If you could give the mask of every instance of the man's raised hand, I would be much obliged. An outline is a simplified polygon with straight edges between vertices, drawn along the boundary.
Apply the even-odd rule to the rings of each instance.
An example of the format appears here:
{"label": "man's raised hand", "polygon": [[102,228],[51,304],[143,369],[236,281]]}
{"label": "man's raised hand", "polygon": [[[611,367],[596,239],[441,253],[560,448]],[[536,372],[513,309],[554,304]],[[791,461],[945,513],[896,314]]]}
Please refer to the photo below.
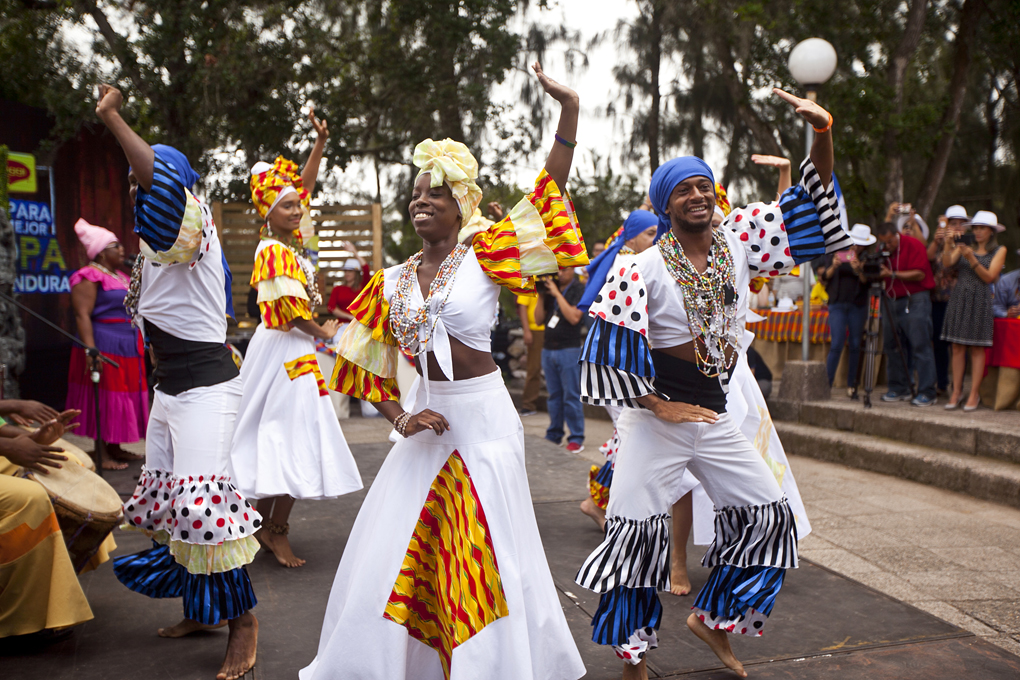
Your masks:
{"label": "man's raised hand", "polygon": [[794,107],[796,113],[802,117],[815,128],[819,129],[828,127],[830,119],[830,113],[813,101],[795,96],[778,88],[773,88],[773,93],[780,97]]}

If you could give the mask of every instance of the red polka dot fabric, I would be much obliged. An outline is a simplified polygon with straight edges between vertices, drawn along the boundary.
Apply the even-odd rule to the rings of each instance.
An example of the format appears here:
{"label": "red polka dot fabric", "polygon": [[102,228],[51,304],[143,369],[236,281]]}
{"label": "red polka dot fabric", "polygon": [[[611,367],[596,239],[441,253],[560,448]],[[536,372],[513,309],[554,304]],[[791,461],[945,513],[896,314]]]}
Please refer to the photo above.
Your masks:
{"label": "red polka dot fabric", "polygon": [[636,264],[632,263],[627,266],[618,266],[606,277],[606,282],[591,306],[589,312],[592,316],[597,316],[614,325],[622,326],[637,332],[646,338],[648,331],[648,299],[646,287]]}
{"label": "red polka dot fabric", "polygon": [[752,278],[756,276],[767,276],[774,277],[789,273],[796,264],[791,256],[782,212],[779,205],[774,203],[758,203],[745,207],[735,209],[723,223],[722,228],[728,228],[739,236],[740,243],[744,248]]}
{"label": "red polka dot fabric", "polygon": [[759,637],[763,635],[764,627],[768,617],[752,608],[748,609],[744,616],[734,619],[730,619],[713,617],[711,613],[696,607],[691,608],[702,622],[711,629],[718,630],[723,630],[729,633]]}
{"label": "red polka dot fabric", "polygon": [[168,471],[143,469],[133,496],[123,505],[127,525],[149,532],[166,531],[171,539],[193,544],[218,545],[226,541],[245,538],[255,533],[261,525],[262,518],[254,508],[235,488],[228,477],[221,475],[177,477]]}
{"label": "red polka dot fabric", "polygon": [[643,659],[647,652],[658,647],[657,636],[655,629],[650,627],[638,630],[629,637],[627,643],[620,645],[614,645],[613,648],[619,658],[632,665],[638,665]]}

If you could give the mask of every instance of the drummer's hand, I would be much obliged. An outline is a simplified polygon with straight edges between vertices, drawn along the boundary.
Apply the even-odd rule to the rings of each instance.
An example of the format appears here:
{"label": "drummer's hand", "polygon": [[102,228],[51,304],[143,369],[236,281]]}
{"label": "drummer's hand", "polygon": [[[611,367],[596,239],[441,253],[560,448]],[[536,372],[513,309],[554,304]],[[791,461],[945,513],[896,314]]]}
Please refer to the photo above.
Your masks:
{"label": "drummer's hand", "polygon": [[9,406],[9,418],[18,425],[27,426],[34,422],[43,423],[56,418],[59,416],[58,412],[54,409],[40,402],[31,400],[12,400],[3,406]]}
{"label": "drummer's hand", "polygon": [[451,429],[449,423],[445,417],[440,414],[428,409],[424,410],[411,416],[405,428],[405,437],[409,437],[422,431],[427,430],[432,430],[437,436],[441,436],[445,431]]}
{"label": "drummer's hand", "polygon": [[66,432],[75,429],[81,424],[69,422],[82,412],[73,408],[62,413],[56,418],[45,423],[38,429],[29,435],[33,440],[40,444],[47,445],[51,444],[63,436]]}
{"label": "drummer's hand", "polygon": [[60,468],[63,466],[58,461],[67,461],[68,457],[60,455],[63,449],[38,443],[28,436],[23,436],[12,439],[0,440],[0,455],[4,456],[17,465],[27,469],[44,474],[50,474],[45,467]]}

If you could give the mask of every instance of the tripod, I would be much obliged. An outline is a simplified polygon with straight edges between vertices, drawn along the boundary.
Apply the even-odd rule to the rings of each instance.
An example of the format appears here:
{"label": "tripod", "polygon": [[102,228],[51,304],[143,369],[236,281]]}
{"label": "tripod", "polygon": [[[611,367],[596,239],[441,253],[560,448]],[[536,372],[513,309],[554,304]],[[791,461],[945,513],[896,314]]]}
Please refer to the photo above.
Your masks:
{"label": "tripod", "polygon": [[[881,281],[874,281],[870,283],[868,294],[868,317],[866,321],[865,359],[864,364],[864,392],[863,404],[865,408],[871,408],[871,396],[877,376],[875,364],[876,356],[880,354],[879,339],[881,335],[881,320],[883,312],[888,315],[897,351],[905,367],[909,367],[897,328],[897,319],[894,308],[890,305],[888,297],[885,293],[885,284]],[[913,398],[917,396],[917,386],[908,368],[908,380]]]}
{"label": "tripod", "polygon": [[[93,384],[93,392],[95,411],[96,438],[94,451],[92,455],[97,474],[101,477],[103,476],[102,462],[105,452],[105,443],[102,438],[101,429],[101,419],[99,399],[99,384],[101,376],[100,371],[103,362],[116,368],[120,367],[118,363],[103,355],[98,349],[87,345],[79,339],[61,328],[6,294],[0,292],[0,299],[7,301],[41,321],[86,350],[86,354],[92,361],[94,367],[90,369],[90,377]],[[0,389],[2,389],[2,382],[0,382]]]}

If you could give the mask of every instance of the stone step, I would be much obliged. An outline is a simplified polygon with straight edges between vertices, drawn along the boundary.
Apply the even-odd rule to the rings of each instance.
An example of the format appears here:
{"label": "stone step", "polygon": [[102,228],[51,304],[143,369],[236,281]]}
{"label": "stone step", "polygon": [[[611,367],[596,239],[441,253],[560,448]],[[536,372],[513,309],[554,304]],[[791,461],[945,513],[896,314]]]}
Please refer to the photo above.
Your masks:
{"label": "stone step", "polygon": [[786,421],[774,421],[775,427],[788,454],[809,457],[894,476],[969,495],[984,500],[1020,507],[1020,464],[991,458],[904,442],[867,434],[848,434],[846,428],[836,429]]}
{"label": "stone step", "polygon": [[1014,412],[993,412],[985,408],[968,414],[959,410],[945,411],[941,402],[932,407],[918,408],[903,402],[889,404],[876,401],[880,393],[876,392],[874,406],[869,409],[863,408],[860,402],[845,398],[811,402],[798,402],[775,399],[769,400],[769,407],[773,420],[791,422],[841,432],[840,437],[847,437],[846,433],[871,436],[934,449],[1020,464],[1020,417]]}

